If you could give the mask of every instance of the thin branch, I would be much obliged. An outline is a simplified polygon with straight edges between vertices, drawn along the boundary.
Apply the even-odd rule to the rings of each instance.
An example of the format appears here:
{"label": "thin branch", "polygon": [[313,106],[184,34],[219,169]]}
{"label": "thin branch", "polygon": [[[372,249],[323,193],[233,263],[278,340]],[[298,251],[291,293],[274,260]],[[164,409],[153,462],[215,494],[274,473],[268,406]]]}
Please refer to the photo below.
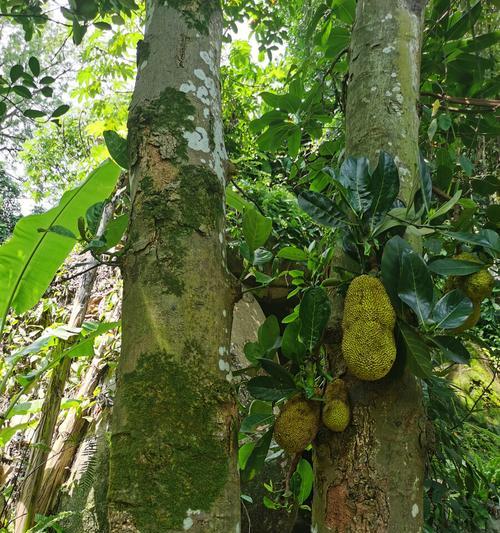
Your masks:
{"label": "thin branch", "polygon": [[426,96],[435,98],[440,100],[463,105],[472,106],[481,106],[486,108],[496,110],[500,105],[500,100],[486,99],[473,98],[463,97],[456,97],[443,94],[439,94],[430,92],[422,92],[420,96]]}

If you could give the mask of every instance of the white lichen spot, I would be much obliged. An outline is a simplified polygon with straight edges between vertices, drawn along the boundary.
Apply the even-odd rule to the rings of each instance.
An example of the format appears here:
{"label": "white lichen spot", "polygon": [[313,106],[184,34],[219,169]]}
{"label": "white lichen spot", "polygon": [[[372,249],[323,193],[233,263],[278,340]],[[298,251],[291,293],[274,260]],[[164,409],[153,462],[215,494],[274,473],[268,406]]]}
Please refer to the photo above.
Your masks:
{"label": "white lichen spot", "polygon": [[222,312],[223,317],[227,317],[227,311],[224,309]]}
{"label": "white lichen spot", "polygon": [[222,232],[220,232],[218,236],[219,240],[219,241],[222,245],[224,237],[223,236]]}
{"label": "white lichen spot", "polygon": [[312,527],[311,525],[311,533],[318,533],[318,527],[317,525],[313,525]]}
{"label": "white lichen spot", "polygon": [[403,104],[404,99],[402,95],[403,94],[397,93],[395,97],[397,101],[399,104]]}
{"label": "white lichen spot", "polygon": [[382,50],[383,53],[388,54],[395,50],[395,47],[391,45],[390,45],[386,47]]}
{"label": "white lichen spot", "polygon": [[210,104],[210,100],[208,91],[206,87],[205,86],[201,86],[197,89],[196,94],[197,97],[203,104],[208,105]]}
{"label": "white lichen spot", "polygon": [[385,94],[385,96],[390,97],[391,97],[391,93],[390,91],[386,91]]}
{"label": "white lichen spot", "polygon": [[389,141],[388,144],[388,146],[392,147],[393,145],[393,143]]}
{"label": "white lichen spot", "polygon": [[196,91],[196,87],[193,83],[193,82],[189,80],[187,83],[182,83],[179,89],[181,92],[187,93],[194,92]]}
{"label": "white lichen spot", "polygon": [[211,72],[214,74],[216,73],[215,63],[213,57],[213,53],[211,52],[201,51],[200,54],[201,59],[207,64]]}
{"label": "white lichen spot", "polygon": [[226,375],[225,379],[230,383],[233,381],[233,375],[231,371],[229,371]]}
{"label": "white lichen spot", "polygon": [[417,504],[413,504],[411,512],[413,518],[416,518],[419,512],[419,508]]}
{"label": "white lichen spot", "polygon": [[195,117],[193,115],[189,115],[185,118],[187,118],[187,120],[193,121]]}
{"label": "white lichen spot", "polygon": [[191,529],[191,528],[193,525],[193,519],[190,517],[188,517],[183,520],[183,528],[185,531]]}
{"label": "white lichen spot", "polygon": [[196,127],[195,131],[191,132],[185,131],[183,135],[188,142],[188,146],[193,150],[197,151],[201,151],[207,153],[210,151],[209,144],[209,140],[208,135],[205,129],[201,127]]}
{"label": "white lichen spot", "polygon": [[[222,346],[221,345],[218,349],[218,352],[221,357],[223,356],[225,352],[225,348]],[[220,365],[220,360],[219,362],[219,367]]]}
{"label": "white lichen spot", "polygon": [[210,112],[209,108],[205,107],[203,110],[203,115],[205,119],[208,119],[210,114]]}
{"label": "white lichen spot", "polygon": [[391,75],[392,78],[396,78],[397,77],[397,73],[396,72],[392,72]]}
{"label": "white lichen spot", "polygon": [[382,21],[384,21],[391,20],[393,17],[394,16],[390,13],[389,13],[384,17],[383,17]]}
{"label": "white lichen spot", "polygon": [[378,89],[376,88],[378,87],[374,86],[372,87],[371,88],[371,92],[374,92]]}
{"label": "white lichen spot", "polygon": [[213,168],[216,174],[219,178],[222,183],[224,182],[225,173],[224,170],[224,163],[227,159],[227,154],[225,149],[224,140],[222,120],[219,118],[214,122],[213,133],[214,146],[213,155]]}
{"label": "white lichen spot", "polygon": [[148,62],[149,61],[145,60],[141,62],[140,69],[139,70],[141,71],[147,66]]}
{"label": "white lichen spot", "polygon": [[241,533],[241,527],[239,521],[236,525],[235,532],[236,533]]}

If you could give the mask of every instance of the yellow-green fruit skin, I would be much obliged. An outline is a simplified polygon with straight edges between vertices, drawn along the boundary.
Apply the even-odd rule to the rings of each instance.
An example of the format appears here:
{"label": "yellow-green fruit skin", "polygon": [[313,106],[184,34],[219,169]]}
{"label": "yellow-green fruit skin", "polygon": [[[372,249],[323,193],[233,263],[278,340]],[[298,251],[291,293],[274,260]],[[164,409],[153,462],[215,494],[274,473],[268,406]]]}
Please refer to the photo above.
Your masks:
{"label": "yellow-green fruit skin", "polygon": [[340,399],[336,399],[329,401],[324,405],[322,413],[322,421],[325,426],[332,431],[337,432],[343,432],[349,424],[350,420],[350,408],[348,404]]}
{"label": "yellow-green fruit skin", "polygon": [[315,438],[320,426],[320,407],[319,402],[305,399],[301,395],[291,399],[286,402],[276,420],[274,430],[274,437],[279,446],[290,454],[295,454],[304,450]]}
{"label": "yellow-green fruit skin", "polygon": [[[494,285],[494,278],[487,269],[483,269],[467,276],[450,276],[445,285],[445,289],[447,292],[455,289],[460,289],[474,302],[481,302],[485,297],[491,296]],[[463,252],[454,257],[454,259],[475,262],[481,262],[475,255],[467,252]]]}
{"label": "yellow-green fruit skin", "polygon": [[391,369],[396,358],[396,346],[393,331],[395,323],[395,313],[389,298],[381,281],[376,278],[363,274],[352,281],[346,295],[343,319],[343,330],[342,349],[345,361],[350,372],[360,380],[373,381],[383,378]]}

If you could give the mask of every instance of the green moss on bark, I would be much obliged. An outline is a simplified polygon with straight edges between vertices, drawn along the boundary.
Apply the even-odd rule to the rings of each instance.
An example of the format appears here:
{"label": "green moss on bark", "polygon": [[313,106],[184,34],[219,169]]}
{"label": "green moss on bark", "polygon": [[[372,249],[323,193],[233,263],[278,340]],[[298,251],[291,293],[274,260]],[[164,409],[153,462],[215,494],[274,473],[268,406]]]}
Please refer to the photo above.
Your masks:
{"label": "green moss on bark", "polygon": [[213,14],[216,10],[220,10],[220,0],[166,0],[164,3],[173,8],[177,9],[182,15],[188,27],[193,28],[204,34],[208,34],[208,26]]}
{"label": "green moss on bark", "polygon": [[[198,361],[209,360],[198,343],[188,340],[184,346],[184,353],[177,356],[162,351],[142,354],[134,371],[121,376],[121,398],[116,399],[126,414],[126,420],[121,421],[121,431],[113,436],[110,485],[113,489],[108,498],[115,511],[121,511],[132,517],[135,527],[142,533],[153,533],[181,528],[189,510],[209,511],[223,490],[228,477],[228,442],[224,442],[217,415],[223,404],[231,401],[230,386],[218,377],[209,374],[209,370],[197,367],[190,373],[188,360]],[[120,465],[129,464],[130,468],[120,470],[112,467],[115,461]]]}

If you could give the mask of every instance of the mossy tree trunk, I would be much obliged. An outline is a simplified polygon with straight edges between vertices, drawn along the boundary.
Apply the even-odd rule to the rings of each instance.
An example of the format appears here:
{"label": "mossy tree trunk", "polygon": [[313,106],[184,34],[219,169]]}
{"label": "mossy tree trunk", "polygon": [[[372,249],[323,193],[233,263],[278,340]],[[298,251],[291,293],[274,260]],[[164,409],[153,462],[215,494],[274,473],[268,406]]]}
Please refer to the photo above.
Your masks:
{"label": "mossy tree trunk", "polygon": [[[421,531],[423,514],[424,440],[425,419],[421,390],[418,381],[403,368],[404,362],[398,361],[389,375],[376,383],[363,382],[347,376],[352,410],[352,423],[345,432],[335,435],[325,430],[320,431],[315,448],[315,489],[312,532],[361,533],[409,533]],[[377,150],[383,149],[394,156],[399,169],[401,184],[400,198],[408,204],[418,187],[418,113],[420,57],[424,0],[358,0],[350,51],[350,68],[347,93],[346,128],[346,150],[349,156],[367,155],[374,163]],[[337,330],[330,360],[335,374],[341,365],[340,332]]]}
{"label": "mossy tree trunk", "polygon": [[236,407],[228,358],[233,300],[232,284],[226,265],[224,230],[224,174],[226,155],[224,147],[220,103],[219,68],[223,17],[218,0],[147,0],[145,38],[138,47],[138,75],[129,115],[130,190],[132,203],[131,221],[123,272],[124,283],[122,352],[117,375],[117,390],[113,412],[108,499],[109,532],[239,532],[240,507],[238,485]]}

